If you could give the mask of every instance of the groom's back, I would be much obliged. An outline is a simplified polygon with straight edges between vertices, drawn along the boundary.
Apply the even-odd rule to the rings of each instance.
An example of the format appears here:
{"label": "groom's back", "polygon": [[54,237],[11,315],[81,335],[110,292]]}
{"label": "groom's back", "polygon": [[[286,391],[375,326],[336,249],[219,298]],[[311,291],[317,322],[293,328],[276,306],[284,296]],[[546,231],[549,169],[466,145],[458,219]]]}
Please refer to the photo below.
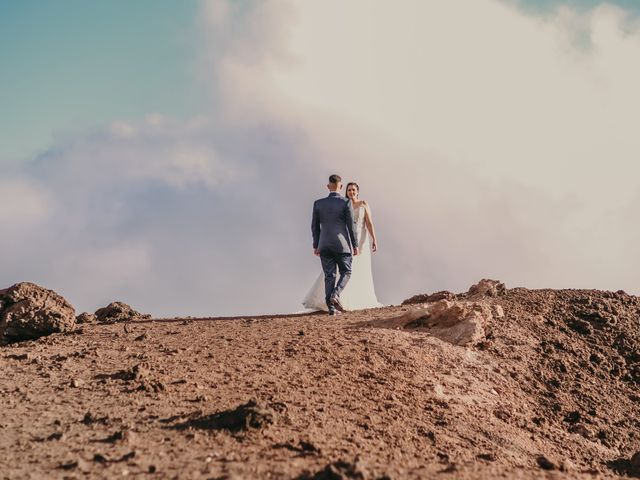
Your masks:
{"label": "groom's back", "polygon": [[327,250],[340,253],[351,253],[349,235],[349,231],[347,227],[349,206],[347,199],[339,195],[332,195],[318,200],[314,204],[314,218],[312,222],[312,229],[314,236],[319,235],[318,244],[318,250]]}

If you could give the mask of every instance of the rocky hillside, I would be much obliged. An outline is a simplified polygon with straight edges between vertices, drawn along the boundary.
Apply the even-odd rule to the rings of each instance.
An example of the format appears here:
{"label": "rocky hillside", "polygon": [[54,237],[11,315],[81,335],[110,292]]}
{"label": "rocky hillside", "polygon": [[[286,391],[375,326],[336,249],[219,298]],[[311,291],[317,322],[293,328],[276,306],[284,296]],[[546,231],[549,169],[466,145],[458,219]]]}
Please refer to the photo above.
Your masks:
{"label": "rocky hillside", "polygon": [[[322,314],[263,317],[188,319],[147,319],[142,316],[78,325],[26,342],[8,336],[0,350],[0,399],[4,409],[0,421],[0,471],[5,478],[100,478],[130,475],[158,478],[402,479],[407,478],[615,478],[640,475],[640,299],[620,291],[507,289],[499,282],[483,281],[462,295],[446,292],[418,295],[397,306],[348,313],[334,318]],[[14,301],[0,299],[0,326],[9,324],[3,311],[11,306],[12,322],[26,328]]]}

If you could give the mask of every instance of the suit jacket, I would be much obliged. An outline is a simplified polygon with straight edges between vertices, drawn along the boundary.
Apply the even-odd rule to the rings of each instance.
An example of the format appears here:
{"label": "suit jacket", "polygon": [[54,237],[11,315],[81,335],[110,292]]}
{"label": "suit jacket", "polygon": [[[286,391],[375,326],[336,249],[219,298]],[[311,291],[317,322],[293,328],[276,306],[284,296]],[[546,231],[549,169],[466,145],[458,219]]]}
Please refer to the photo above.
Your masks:
{"label": "suit jacket", "polygon": [[322,251],[324,250],[336,253],[351,253],[353,248],[358,247],[358,240],[356,235],[351,202],[347,199],[336,192],[331,192],[328,197],[315,201],[313,208],[312,223],[311,227],[313,236],[313,248]]}

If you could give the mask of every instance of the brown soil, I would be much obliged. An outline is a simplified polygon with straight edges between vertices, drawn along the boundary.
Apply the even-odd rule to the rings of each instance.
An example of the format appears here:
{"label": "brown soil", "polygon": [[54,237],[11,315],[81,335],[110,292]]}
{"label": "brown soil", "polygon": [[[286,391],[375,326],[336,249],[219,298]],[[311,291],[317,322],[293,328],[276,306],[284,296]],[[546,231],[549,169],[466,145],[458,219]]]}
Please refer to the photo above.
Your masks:
{"label": "brown soil", "polygon": [[[483,301],[503,309],[504,317],[492,317],[484,327],[486,338],[472,347],[455,346],[419,330],[375,328],[375,321],[403,314],[411,305],[348,313],[334,318],[322,314],[248,318],[141,320],[129,323],[85,325],[73,332],[0,347],[0,478],[111,478],[124,475],[160,478],[395,479],[420,478],[616,478],[620,475],[640,475],[634,453],[640,451],[640,299],[626,294],[583,290],[543,290],[509,289]],[[453,295],[452,301],[464,299],[464,295]]]}

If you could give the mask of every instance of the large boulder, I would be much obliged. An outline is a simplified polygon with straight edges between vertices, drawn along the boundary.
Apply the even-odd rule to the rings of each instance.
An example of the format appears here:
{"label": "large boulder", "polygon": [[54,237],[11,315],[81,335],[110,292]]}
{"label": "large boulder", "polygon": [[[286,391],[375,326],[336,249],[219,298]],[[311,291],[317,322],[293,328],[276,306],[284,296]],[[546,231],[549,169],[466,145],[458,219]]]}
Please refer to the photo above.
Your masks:
{"label": "large boulder", "polygon": [[442,300],[432,303],[428,303],[421,306],[412,308],[401,315],[383,319],[377,319],[367,323],[370,325],[384,328],[414,330],[422,331],[449,343],[461,346],[467,346],[476,344],[485,338],[485,332],[484,327],[493,316],[490,306],[484,303],[452,301],[446,300]]}
{"label": "large boulder", "polygon": [[16,341],[36,338],[54,333],[65,332],[73,330],[76,324],[74,307],[64,298],[53,291],[28,282],[22,282],[0,291],[0,341]]}
{"label": "large boulder", "polygon": [[486,297],[497,297],[505,292],[505,284],[497,280],[487,279],[482,279],[476,284],[470,287],[466,295],[468,299],[480,299]]}
{"label": "large boulder", "polygon": [[129,321],[151,318],[151,315],[138,312],[125,303],[116,301],[111,303],[105,307],[99,309],[95,312],[95,316],[98,322],[103,323],[128,322]]}

